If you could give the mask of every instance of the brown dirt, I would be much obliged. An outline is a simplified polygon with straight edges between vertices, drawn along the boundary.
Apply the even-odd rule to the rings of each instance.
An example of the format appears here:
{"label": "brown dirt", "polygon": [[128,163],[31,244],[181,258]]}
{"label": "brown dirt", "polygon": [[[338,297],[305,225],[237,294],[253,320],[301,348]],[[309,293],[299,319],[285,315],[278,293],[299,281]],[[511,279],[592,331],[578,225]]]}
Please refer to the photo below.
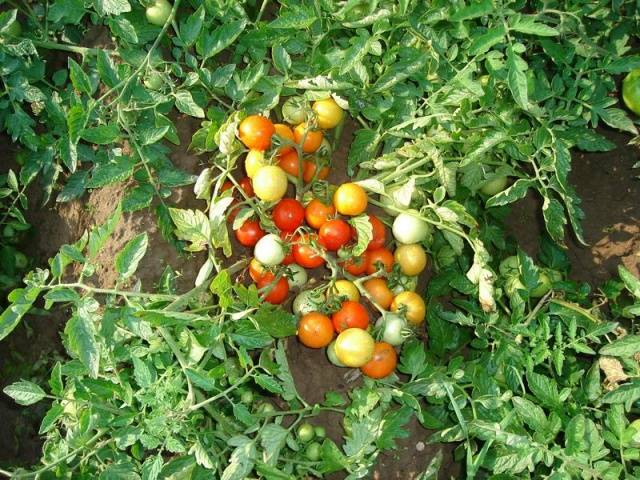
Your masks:
{"label": "brown dirt", "polygon": [[[640,185],[640,170],[631,168],[640,158],[638,147],[628,144],[630,136],[603,129],[600,132],[619,147],[615,151],[604,153],[590,153],[574,152],[570,179],[583,203],[586,218],[583,223],[584,237],[589,246],[581,246],[573,235],[568,235],[567,250],[572,266],[571,276],[576,280],[589,282],[594,287],[616,275],[618,265],[622,264],[636,275],[640,277]],[[516,239],[519,245],[532,256],[538,251],[540,235],[544,232],[544,223],[541,217],[541,199],[535,194],[529,194],[526,198],[513,206],[507,221],[508,230]]]}

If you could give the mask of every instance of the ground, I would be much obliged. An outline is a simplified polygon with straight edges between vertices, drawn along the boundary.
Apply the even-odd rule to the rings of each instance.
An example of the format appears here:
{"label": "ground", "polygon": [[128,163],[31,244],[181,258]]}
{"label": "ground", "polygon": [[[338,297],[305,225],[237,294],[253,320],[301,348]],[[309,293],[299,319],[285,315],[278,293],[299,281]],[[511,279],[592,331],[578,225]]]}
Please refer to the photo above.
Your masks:
{"label": "ground", "polygon": [[[620,261],[638,275],[640,264],[640,183],[631,167],[638,159],[637,148],[626,145],[629,137],[610,132],[603,133],[618,145],[617,150],[603,154],[574,154],[572,181],[582,199],[587,218],[584,223],[585,237],[591,246],[582,248],[573,240],[568,241],[568,250],[572,263],[572,277],[598,284],[611,277]],[[24,249],[42,265],[64,244],[75,240],[90,226],[102,222],[111,214],[125,188],[118,186],[91,192],[80,200],[64,204],[51,203],[43,207],[37,204],[37,192],[33,190],[29,220],[34,226],[33,234],[27,239]],[[203,258],[182,256],[164,241],[158,232],[152,212],[143,211],[126,215],[100,256],[102,264],[95,277],[96,285],[110,286],[115,278],[112,260],[114,255],[128,240],[141,231],[149,233],[149,248],[139,270],[139,279],[144,289],[151,289],[167,263],[182,272],[181,287],[185,289],[192,284]],[[31,366],[37,362],[49,363],[63,354],[59,339],[58,331],[65,318],[65,312],[59,311],[50,316],[31,316],[4,341],[0,350],[0,387],[30,373],[23,365]],[[44,405],[30,408],[19,407],[5,396],[0,396],[0,465],[25,465],[37,461],[41,445],[37,435],[39,420],[44,413]],[[421,472],[438,450],[443,450],[444,460],[440,478],[457,478],[460,469],[453,460],[451,446],[424,445],[429,434],[415,422],[408,425],[409,438],[399,441],[399,450],[381,455],[373,477],[379,479],[411,479]],[[320,351],[310,351],[292,339],[287,348],[298,390],[310,403],[322,400],[325,390],[334,389],[345,392],[353,386],[344,377],[344,370],[331,366]],[[542,226],[538,201],[533,195],[516,204],[508,220],[509,231],[529,253],[535,254]],[[188,117],[180,117],[177,122],[183,144],[172,153],[172,159],[177,166],[195,174],[203,168],[206,157],[198,157],[186,151],[192,133],[198,126],[198,122]],[[347,128],[340,148],[334,156],[335,165],[330,180],[336,183],[344,179],[344,162],[351,131]],[[192,208],[198,205],[188,188],[176,190],[171,201],[184,208]],[[325,425],[331,437],[338,440],[342,434],[338,416],[329,414],[316,420]],[[6,150],[0,154],[10,164],[12,150]],[[6,138],[0,145],[10,145]]]}

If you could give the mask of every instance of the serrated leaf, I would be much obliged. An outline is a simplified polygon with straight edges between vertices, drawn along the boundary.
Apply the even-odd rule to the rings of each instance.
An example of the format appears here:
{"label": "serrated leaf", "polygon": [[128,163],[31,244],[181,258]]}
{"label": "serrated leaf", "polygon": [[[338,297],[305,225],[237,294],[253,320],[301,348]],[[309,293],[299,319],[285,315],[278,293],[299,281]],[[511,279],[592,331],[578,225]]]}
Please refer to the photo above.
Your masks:
{"label": "serrated leaf", "polygon": [[38,385],[32,382],[24,380],[19,381],[7,386],[3,389],[3,392],[10,397],[17,403],[24,406],[31,405],[38,402],[46,397],[46,392]]}
{"label": "serrated leaf", "polygon": [[609,344],[602,347],[599,351],[599,355],[603,355],[621,357],[632,356],[640,351],[640,335],[625,335],[625,336]]}
{"label": "serrated leaf", "polygon": [[62,415],[64,411],[64,407],[55,401],[42,420],[38,433],[42,435],[48,432],[54,428],[57,421]]}
{"label": "serrated leaf", "polygon": [[89,372],[91,378],[97,378],[100,358],[99,347],[96,337],[95,327],[90,318],[86,315],[75,314],[67,323],[64,331],[71,351],[77,355]]}
{"label": "serrated leaf", "polygon": [[94,4],[97,12],[101,15],[117,15],[131,11],[131,7],[128,0],[94,0]]}
{"label": "serrated leaf", "polygon": [[272,49],[272,56],[274,67],[283,74],[287,74],[292,64],[291,58],[289,54],[285,48],[281,45],[275,45]]}
{"label": "serrated leaf", "polygon": [[508,70],[507,77],[507,84],[515,101],[522,109],[527,110],[530,108],[528,93],[527,79],[522,66],[524,62],[513,50],[510,46],[507,50],[507,61],[506,65]]}
{"label": "serrated leaf", "polygon": [[599,111],[600,116],[606,124],[614,128],[636,135],[638,134],[637,128],[624,110],[616,108],[607,108]]}
{"label": "serrated leaf", "polygon": [[101,145],[109,144],[117,141],[120,135],[120,130],[117,124],[111,123],[113,124],[102,125],[90,128],[85,128],[80,135],[82,139],[90,143]]}
{"label": "serrated leaf", "polygon": [[543,215],[546,228],[550,236],[557,242],[562,243],[564,238],[564,232],[567,221],[562,204],[557,199],[553,198],[545,197],[543,204]]}
{"label": "serrated leaf", "polygon": [[281,426],[273,423],[270,423],[263,428],[260,437],[260,441],[261,445],[264,450],[264,454],[263,459],[266,464],[273,466],[277,465],[280,452],[285,444],[286,438],[289,432]]}
{"label": "serrated leaf", "polygon": [[375,130],[367,129],[360,129],[355,132],[354,138],[350,146],[348,155],[347,168],[349,174],[353,174],[355,167],[362,162],[373,157],[379,141],[379,136]]}
{"label": "serrated leaf", "polygon": [[113,213],[102,225],[93,228],[89,234],[88,247],[88,255],[89,260],[93,260],[99,252],[115,229],[121,218],[122,213],[120,205],[118,205]]}
{"label": "serrated leaf", "polygon": [[197,42],[197,50],[204,58],[204,60],[208,59],[218,54],[234,42],[243,31],[247,24],[247,19],[242,19],[240,20],[226,22],[215,30],[210,35],[206,35]]}
{"label": "serrated leaf", "polygon": [[33,304],[38,297],[42,289],[34,287],[28,287],[26,288],[13,290],[9,296],[11,303],[7,308],[0,313],[0,340],[3,339],[16,328],[22,318],[31,308]]}
{"label": "serrated leaf", "polygon": [[469,5],[460,7],[453,8],[451,15],[449,15],[448,20],[452,22],[457,22],[477,18],[491,13],[494,8],[490,0],[483,0],[479,1],[472,1]]}
{"label": "serrated leaf", "polygon": [[91,82],[88,75],[84,72],[79,64],[69,57],[68,61],[69,69],[69,73],[71,81],[75,89],[82,93],[91,94],[92,90]]}
{"label": "serrated leaf", "polygon": [[304,6],[297,6],[290,8],[282,9],[279,13],[276,19],[269,23],[269,28],[280,29],[305,29],[311,26],[317,18],[314,10],[310,7]]}
{"label": "serrated leaf", "polygon": [[518,17],[515,23],[510,26],[510,30],[516,31],[522,33],[546,37],[555,36],[559,35],[560,33],[557,29],[543,23],[536,21],[536,17],[532,15],[523,15]]}
{"label": "serrated leaf", "polygon": [[186,19],[180,26],[180,38],[186,46],[190,46],[194,44],[198,37],[201,31],[205,17],[205,10],[203,5],[200,5],[197,10]]}
{"label": "serrated leaf", "polygon": [[146,232],[143,232],[130,240],[120,252],[116,255],[115,262],[115,266],[121,280],[126,280],[137,270],[139,262],[145,255],[148,245],[148,236]]}
{"label": "serrated leaf", "polygon": [[494,46],[503,41],[506,36],[507,31],[504,25],[498,25],[500,26],[493,27],[489,29],[484,33],[474,39],[469,48],[469,55],[479,55],[487,52]]}
{"label": "serrated leaf", "polygon": [[602,402],[612,404],[622,403],[631,404],[640,398],[640,381],[633,381],[633,382],[622,385],[614,390],[607,392],[602,398]]}
{"label": "serrated leaf", "polygon": [[193,98],[191,93],[187,90],[180,90],[175,93],[175,105],[178,110],[184,113],[197,118],[204,118],[205,116],[204,110],[198,105],[196,103]]}

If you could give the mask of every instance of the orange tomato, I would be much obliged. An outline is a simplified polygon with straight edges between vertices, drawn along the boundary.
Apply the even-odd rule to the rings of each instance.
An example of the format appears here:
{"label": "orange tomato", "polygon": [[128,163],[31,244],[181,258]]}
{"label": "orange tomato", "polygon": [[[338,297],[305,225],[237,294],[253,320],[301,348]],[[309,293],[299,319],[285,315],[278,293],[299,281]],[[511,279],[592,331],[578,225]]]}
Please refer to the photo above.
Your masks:
{"label": "orange tomato", "polygon": [[400,313],[403,312],[405,317],[410,324],[414,326],[419,326],[424,322],[426,314],[426,306],[424,301],[420,295],[411,291],[405,291],[395,296],[391,304],[391,311]]}
{"label": "orange tomato", "polygon": [[379,248],[365,252],[366,264],[366,272],[370,275],[378,271],[380,265],[382,265],[387,272],[391,272],[394,261],[394,256],[387,248]]}
{"label": "orange tomato", "polygon": [[328,166],[323,166],[316,175],[317,166],[315,162],[309,161],[303,161],[303,177],[304,181],[308,183],[312,181],[317,174],[317,180],[323,180],[327,178],[330,170]]}
{"label": "orange tomato", "polygon": [[311,153],[316,151],[320,147],[323,138],[323,134],[321,130],[313,130],[309,129],[306,123],[302,123],[294,128],[294,139],[296,143],[301,144],[304,153]]}
{"label": "orange tomato", "polygon": [[268,271],[259,261],[253,258],[249,265],[249,274],[253,281],[257,283],[262,280],[269,275],[271,275],[273,279],[273,274]]}
{"label": "orange tomato", "polygon": [[238,131],[241,142],[249,149],[261,150],[263,151],[268,149],[271,144],[271,138],[275,130],[273,123],[266,117],[259,115],[251,115],[247,117],[240,123]]}
{"label": "orange tomato", "polygon": [[363,286],[375,302],[384,309],[388,309],[393,301],[394,296],[393,292],[389,288],[387,282],[381,278],[375,278],[366,281]]}
{"label": "orange tomato", "polygon": [[357,276],[362,275],[366,270],[367,265],[366,260],[366,256],[350,258],[340,264],[342,268],[352,275]]}
{"label": "orange tomato", "polygon": [[373,358],[360,368],[363,374],[371,378],[376,379],[384,378],[391,374],[395,369],[397,365],[397,354],[394,348],[390,344],[383,342],[377,342],[374,346],[374,351]]}
{"label": "orange tomato", "polygon": [[354,301],[348,300],[343,302],[340,309],[332,315],[332,320],[335,330],[339,333],[349,328],[356,328],[367,329],[369,322],[369,316],[365,307],[361,303]]}
{"label": "orange tomato", "polygon": [[293,247],[293,255],[297,264],[305,268],[316,268],[324,264],[325,260],[321,255],[319,250],[309,243],[310,239],[317,240],[317,236],[315,234],[312,236],[304,235],[295,240]]}
{"label": "orange tomato", "polygon": [[336,209],[340,214],[352,216],[359,215],[365,211],[368,203],[368,197],[364,189],[360,185],[353,183],[344,183],[338,187],[333,196],[333,202]]}
{"label": "orange tomato", "polygon": [[[278,123],[280,124],[274,124],[275,134],[284,139],[293,142],[295,141],[294,134],[291,128],[287,125]],[[278,149],[278,154],[282,155],[296,150],[291,146],[283,146]]]}
{"label": "orange tomato", "polygon": [[335,215],[335,208],[331,205],[326,205],[317,199],[313,199],[306,207],[305,212],[305,218],[308,225],[315,229],[319,229],[321,226]]}
{"label": "orange tomato", "polygon": [[297,178],[299,174],[300,164],[297,152],[293,150],[280,156],[278,160],[278,165],[288,174],[293,176]]}
{"label": "orange tomato", "polygon": [[321,348],[330,344],[333,338],[334,332],[333,326],[329,317],[318,312],[312,312],[303,316],[299,322],[297,335],[301,343],[306,346],[312,348]]}

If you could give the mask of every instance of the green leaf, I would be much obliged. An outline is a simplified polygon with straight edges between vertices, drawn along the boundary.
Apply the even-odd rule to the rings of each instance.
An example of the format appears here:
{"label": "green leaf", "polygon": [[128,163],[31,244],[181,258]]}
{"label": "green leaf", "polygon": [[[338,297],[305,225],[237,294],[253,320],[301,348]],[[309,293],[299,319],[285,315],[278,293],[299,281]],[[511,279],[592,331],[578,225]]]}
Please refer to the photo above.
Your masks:
{"label": "green leaf", "polygon": [[272,49],[272,56],[274,67],[283,74],[287,74],[292,64],[291,58],[286,50],[283,46],[279,45],[275,45]]}
{"label": "green leaf", "polygon": [[202,59],[206,60],[218,54],[234,42],[243,31],[248,23],[246,19],[232,21],[226,22],[215,30],[209,35],[205,35],[201,37],[196,46],[197,52],[205,58]]}
{"label": "green leaf", "polygon": [[179,239],[191,242],[191,245],[184,249],[193,252],[205,249],[209,241],[211,234],[211,228],[209,220],[203,212],[199,210],[191,210],[170,208],[169,213],[176,227],[175,233]]}
{"label": "green leaf", "polygon": [[84,170],[79,170],[68,177],[65,185],[56,198],[56,202],[64,203],[80,197],[84,194],[86,188],[88,177],[88,171]]}
{"label": "green leaf", "polygon": [[205,10],[203,5],[200,5],[197,10],[186,19],[180,26],[180,38],[186,46],[192,46],[197,39],[201,31],[205,17]]}
{"label": "green leaf", "polygon": [[479,55],[487,52],[494,46],[502,42],[506,36],[507,31],[504,25],[500,25],[489,29],[487,31],[473,40],[468,51],[469,55]]}
{"label": "green leaf", "polygon": [[391,449],[396,449],[397,447],[395,440],[401,438],[409,438],[409,433],[405,427],[412,417],[413,415],[413,410],[407,406],[402,406],[401,408],[387,412],[384,416],[380,425],[380,434],[376,442],[377,447],[384,450]]}
{"label": "green leaf", "polygon": [[78,141],[87,121],[87,115],[85,109],[80,105],[74,105],[67,111],[67,128],[70,142],[74,144]]}
{"label": "green leaf", "polygon": [[512,47],[507,48],[507,63],[506,65],[508,70],[507,79],[507,84],[516,103],[524,110],[529,110],[530,106],[528,98],[528,94],[527,79],[524,71],[526,64],[523,59],[514,52]]}
{"label": "green leaf", "polygon": [[373,228],[368,214],[363,214],[350,219],[349,223],[355,228],[357,236],[357,244],[353,247],[352,254],[355,256],[359,256],[364,253],[373,237]]}
{"label": "green leaf", "polygon": [[546,37],[555,36],[559,35],[560,33],[557,29],[543,23],[536,22],[536,17],[533,15],[524,15],[516,17],[516,22],[510,26],[510,30],[516,31],[522,33]]}
{"label": "green leaf", "polygon": [[0,315],[0,341],[8,335],[15,329],[24,315],[29,311],[41,292],[41,288],[31,287],[13,290],[9,296],[11,303]]}
{"label": "green leaf", "polygon": [[254,441],[244,436],[232,437],[228,442],[230,446],[235,447],[229,459],[229,462],[222,475],[220,480],[244,480],[252,471],[257,455],[257,450]]}
{"label": "green leaf", "polygon": [[149,184],[141,184],[136,187],[125,196],[122,202],[122,212],[133,212],[150,206],[152,202],[155,192],[154,187]]}
{"label": "green leaf", "polygon": [[193,98],[191,93],[187,90],[180,90],[175,93],[175,105],[178,110],[184,113],[197,118],[204,118],[205,116],[204,110],[198,105],[196,103]]}
{"label": "green leaf", "polygon": [[269,23],[269,27],[275,29],[293,29],[300,30],[308,28],[314,23],[317,17],[313,8],[305,6],[298,6],[294,7],[281,9],[276,19]]}
{"label": "green leaf", "polygon": [[411,54],[406,57],[401,59],[387,68],[383,74],[378,78],[373,87],[373,92],[376,93],[387,91],[396,84],[403,81],[412,75],[422,70],[426,62],[427,58],[423,53],[416,49],[411,49]]}
{"label": "green leaf", "polygon": [[157,480],[163,467],[163,457],[159,454],[154,456],[149,456],[145,461],[142,466],[142,473],[141,480]]}
{"label": "green leaf", "polygon": [[602,347],[599,351],[599,355],[622,357],[632,356],[640,351],[640,335],[627,335],[611,343]]}
{"label": "green leaf", "polygon": [[127,0],[94,0],[94,5],[97,12],[101,15],[118,15],[122,13],[129,12],[131,11],[131,6]]}
{"label": "green leaf", "polygon": [[134,368],[133,373],[137,384],[142,388],[147,388],[151,386],[155,381],[155,369],[151,367],[143,360],[137,357],[133,357],[132,360]]}
{"label": "green leaf", "polygon": [[604,69],[609,73],[614,74],[618,74],[628,72],[635,69],[640,68],[640,55],[630,55],[621,58],[617,58],[608,65]]}
{"label": "green leaf", "polygon": [[557,387],[557,383],[552,379],[544,375],[533,372],[528,372],[526,376],[528,385],[532,393],[539,400],[541,404],[554,408],[559,408],[562,404]]}
{"label": "green leaf", "polygon": [[64,407],[55,401],[44,417],[41,423],[38,433],[42,435],[50,431],[54,428],[57,421],[62,415],[64,411]]}
{"label": "green leaf", "polygon": [[279,307],[263,304],[253,316],[254,321],[258,324],[259,328],[267,333],[272,337],[277,338],[285,338],[296,334],[297,328],[297,322],[295,316]]}
{"label": "green leaf", "polygon": [[93,228],[89,234],[88,247],[88,256],[89,260],[93,260],[102,248],[115,229],[121,218],[122,214],[120,205],[118,205],[113,213],[101,226]]}
{"label": "green leaf", "polygon": [[20,380],[4,388],[3,392],[13,399],[17,403],[24,406],[35,404],[46,397],[46,392],[38,385],[32,382],[24,380]]}
{"label": "green leaf", "polygon": [[583,127],[573,127],[561,132],[562,136],[583,151],[594,152],[604,152],[612,150],[616,148],[615,144],[591,129]]}
{"label": "green leaf", "polygon": [[324,473],[332,473],[340,471],[349,464],[349,458],[344,455],[333,441],[329,439],[325,439],[322,445],[321,456],[321,462],[320,470]]}
{"label": "green leaf", "polygon": [[186,369],[185,372],[186,374],[195,386],[207,392],[216,392],[220,390],[214,378],[209,377],[206,373],[198,371],[191,369]]}
{"label": "green leaf", "polygon": [[458,22],[476,18],[491,14],[493,12],[494,8],[490,0],[482,0],[478,2],[471,2],[468,6],[460,7],[458,6],[452,9],[452,12],[447,19],[451,22]]}
{"label": "green leaf", "polygon": [[539,406],[527,399],[526,398],[514,396],[512,399],[514,406],[519,417],[534,431],[540,431],[544,430],[547,424],[547,419],[543,409]]}
{"label": "green leaf", "polygon": [[75,89],[82,93],[90,95],[92,91],[92,87],[91,82],[88,75],[82,70],[81,66],[70,57],[69,56],[68,61],[70,76],[71,81]]}
{"label": "green leaf", "polygon": [[528,189],[534,185],[536,181],[529,179],[518,179],[513,185],[495,195],[487,200],[486,205],[488,207],[494,207],[506,205],[522,199],[527,195]]}
{"label": "green leaf", "polygon": [[280,452],[283,447],[284,447],[287,435],[289,434],[288,430],[277,424],[271,423],[263,428],[260,435],[260,442],[264,452],[263,459],[266,464],[273,466],[277,465]]}
{"label": "green leaf", "polygon": [[355,167],[364,161],[369,160],[373,157],[378,145],[379,140],[379,135],[375,130],[367,129],[360,129],[355,132],[355,135],[349,149],[347,165],[347,170],[350,175],[353,174]]}
{"label": "green leaf", "polygon": [[562,205],[556,198],[545,197],[543,204],[543,215],[546,228],[551,237],[557,242],[562,243],[564,238],[564,234],[565,226],[567,222]]}
{"label": "green leaf", "polygon": [[117,124],[114,123],[106,125],[102,125],[90,128],[86,128],[82,131],[81,136],[82,139],[90,143],[101,145],[109,144],[117,141],[120,135],[120,130]]}
{"label": "green leaf", "polygon": [[246,320],[236,322],[236,326],[234,330],[230,335],[231,339],[240,346],[242,346],[248,349],[254,349],[263,348],[272,343],[272,337],[267,333],[256,329],[252,322]]}
{"label": "green leaf", "polygon": [[121,280],[127,280],[136,270],[140,261],[145,255],[148,245],[148,236],[146,232],[143,232],[130,240],[120,252],[116,255],[115,262],[115,266]]}
{"label": "green leaf", "polygon": [[636,278],[632,273],[623,266],[619,264],[618,269],[618,273],[628,291],[635,297],[640,300],[640,279]]}
{"label": "green leaf", "polygon": [[74,315],[67,323],[64,330],[70,350],[78,356],[93,378],[97,378],[100,358],[99,345],[96,339],[96,334],[95,327],[90,318],[86,315],[80,315],[78,311],[78,314]]}
{"label": "green leaf", "polygon": [[117,16],[108,20],[110,28],[114,35],[121,38],[125,41],[131,43],[138,43],[139,39],[136,31],[134,26],[127,19],[122,16]]}
{"label": "green leaf", "polygon": [[129,178],[133,175],[136,164],[136,161],[132,157],[121,156],[113,159],[113,161],[102,163],[97,165],[93,168],[91,177],[87,185],[87,188],[97,188],[123,181]]}
{"label": "green leaf", "polygon": [[114,63],[108,53],[104,50],[98,48],[96,62],[97,68],[100,78],[105,84],[107,87],[112,88],[120,82],[120,80]]}
{"label": "green leaf", "polygon": [[606,124],[614,128],[631,133],[632,134],[637,135],[638,131],[632,120],[629,117],[626,112],[621,109],[615,108],[607,108],[599,111],[600,116]]}

